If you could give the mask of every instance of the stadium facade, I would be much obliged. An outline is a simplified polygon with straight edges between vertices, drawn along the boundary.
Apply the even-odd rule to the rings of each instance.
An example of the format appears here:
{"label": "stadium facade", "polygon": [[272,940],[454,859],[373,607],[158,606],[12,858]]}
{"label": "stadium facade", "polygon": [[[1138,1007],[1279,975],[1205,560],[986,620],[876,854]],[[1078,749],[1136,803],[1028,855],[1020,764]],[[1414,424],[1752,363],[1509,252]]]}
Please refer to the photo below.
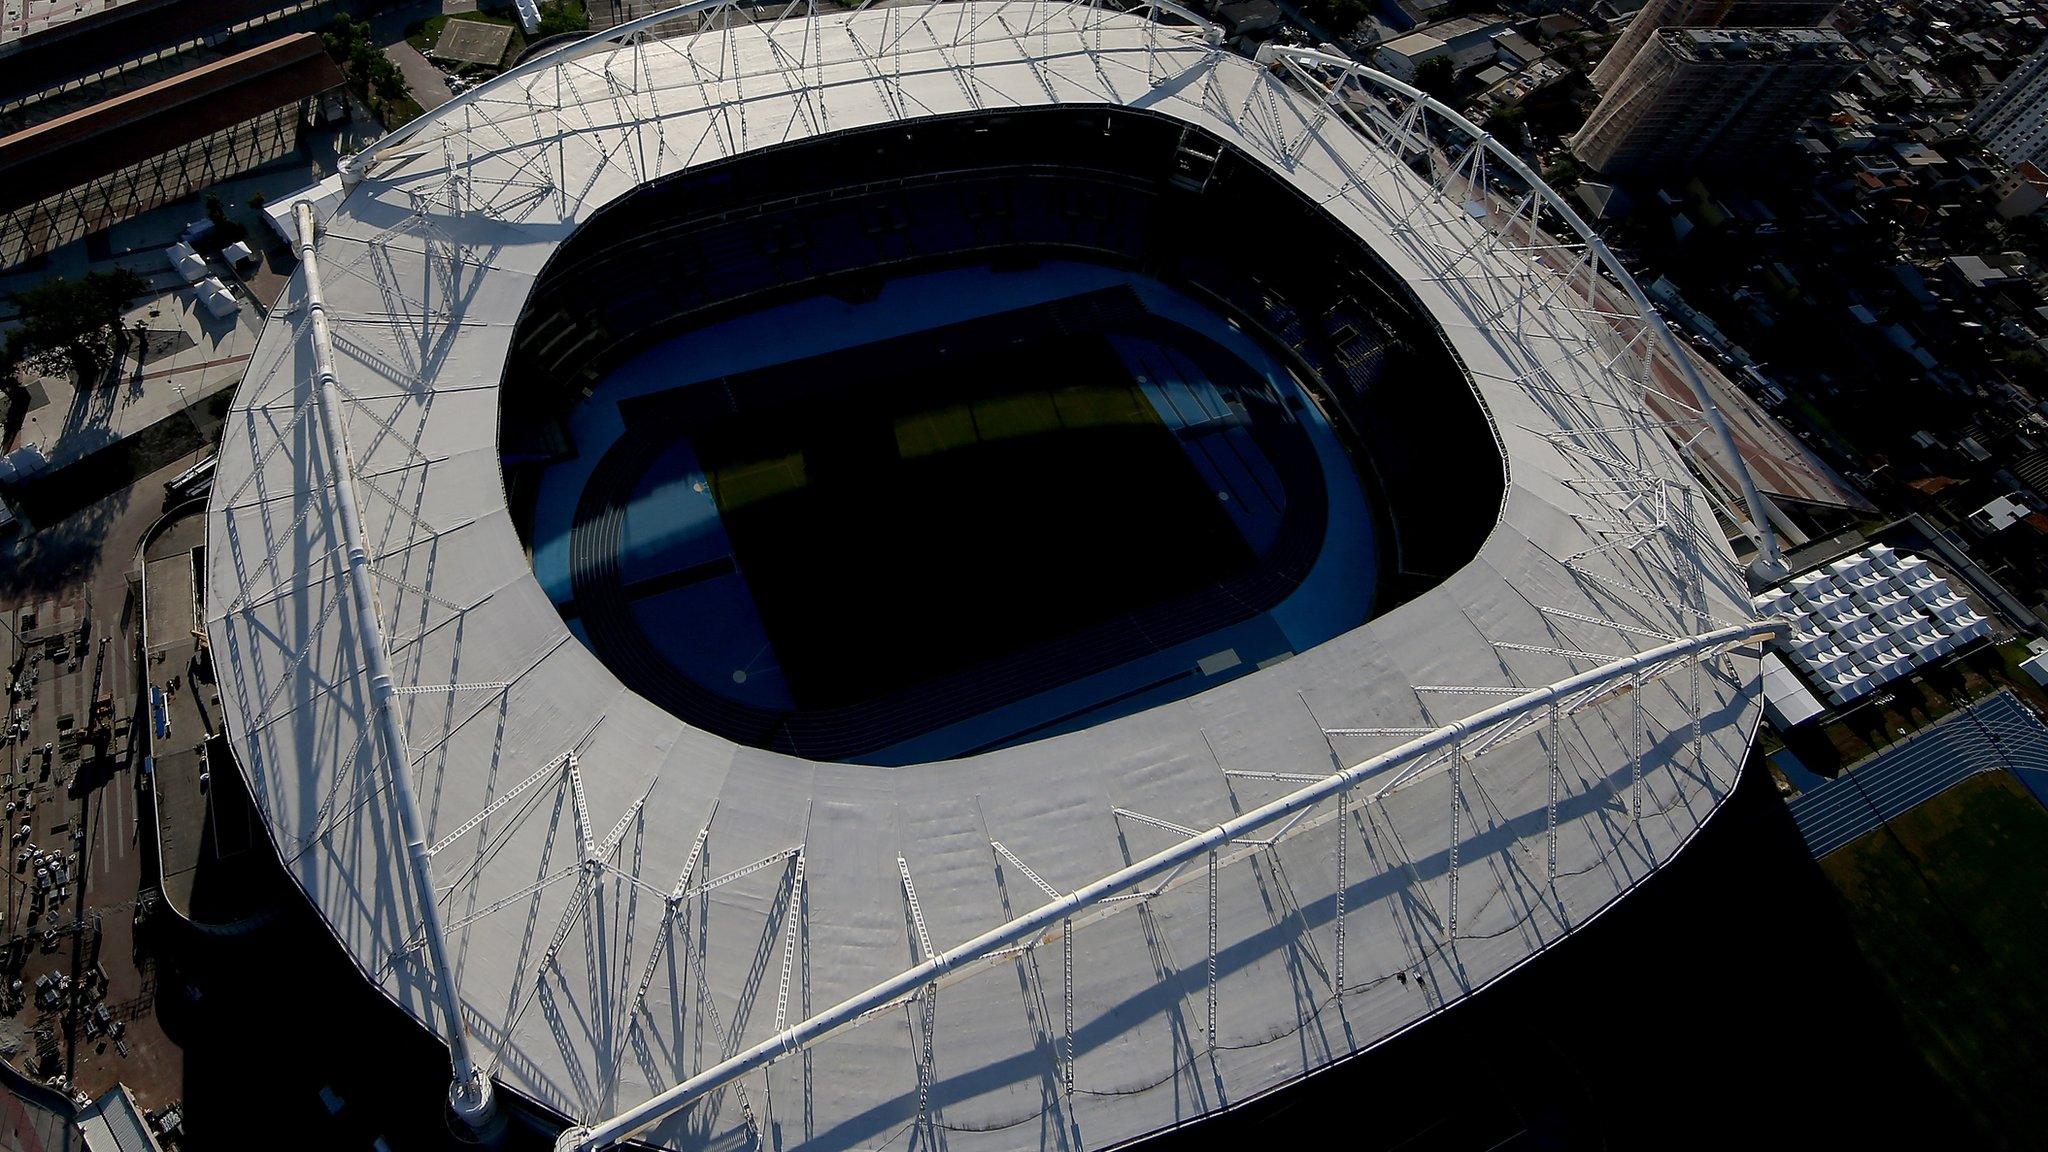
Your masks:
{"label": "stadium facade", "polygon": [[[1233,56],[1198,18],[1171,6],[950,2],[846,11],[689,5],[530,62],[358,157],[340,203],[298,208],[302,257],[228,417],[209,517],[207,625],[231,741],[279,857],[365,978],[450,1045],[456,1110],[481,1124],[502,1092],[568,1124],[563,1146],[870,1148],[902,1141],[969,1149],[1112,1147],[1246,1101],[1420,1025],[1566,938],[1667,863],[1731,794],[1757,725],[1760,622],[1720,524],[1749,525],[1775,559],[1753,492],[1716,490],[1685,452],[1726,438],[1715,411],[1656,421],[1642,403],[1650,350],[1670,336],[1568,207],[1468,124],[1403,85],[1312,50]],[[1183,289],[1284,359],[1372,476],[1387,541],[1378,614],[1327,641],[1137,713],[955,759],[880,768],[714,733],[626,688],[540,587],[507,481],[552,395],[583,391],[647,329],[858,282],[926,259],[1047,255],[1137,269]]]}

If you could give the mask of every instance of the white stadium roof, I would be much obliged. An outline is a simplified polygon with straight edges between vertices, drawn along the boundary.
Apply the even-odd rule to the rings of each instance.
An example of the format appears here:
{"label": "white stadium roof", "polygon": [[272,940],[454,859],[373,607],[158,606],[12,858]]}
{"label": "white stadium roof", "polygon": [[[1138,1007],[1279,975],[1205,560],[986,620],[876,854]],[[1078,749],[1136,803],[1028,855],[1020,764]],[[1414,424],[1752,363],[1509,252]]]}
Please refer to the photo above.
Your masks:
{"label": "white stadium roof", "polygon": [[[950,3],[855,11],[583,44],[518,70],[370,156],[318,239],[319,323],[303,270],[278,302],[228,419],[209,516],[207,623],[231,739],[278,853],[364,975],[424,1025],[449,1033],[436,997],[460,1003],[460,1038],[499,1087],[592,1126],[654,1098],[699,1106],[600,1130],[672,1146],[883,1147],[926,1125],[956,1151],[1113,1145],[1242,1101],[1380,1042],[1480,988],[1580,926],[1670,858],[1734,787],[1759,712],[1749,593],[1710,510],[1731,494],[1705,490],[1639,400],[1645,323],[1586,306],[1551,269],[1606,270],[1575,241],[1531,241],[1528,219],[1470,189],[1474,159],[1420,176],[1379,141],[1419,138],[1390,89],[1330,111],[1308,82],[1338,78],[1309,55],[1264,66],[1218,49],[1186,23],[1080,5]],[[654,177],[750,150],[892,120],[1051,104],[1139,106],[1201,127],[1278,173],[1351,229],[1410,285],[1466,367],[1506,456],[1507,498],[1478,556],[1433,590],[1316,649],[1198,695],[1071,734],[946,763],[890,769],[799,760],[691,729],[628,691],[570,632],[533,577],[508,511],[498,448],[499,385],[514,324],[544,262],[577,222]],[[1418,737],[1427,750],[1361,770],[1340,809],[1334,794],[1123,899],[1094,902],[1012,950],[950,958],[918,1000],[894,999],[707,1094],[674,1086],[955,945],[1223,821]],[[366,658],[384,648],[449,972],[422,947],[422,911]],[[1583,680],[1547,701],[1444,736],[1424,734],[1542,686],[1659,648],[1670,655]],[[375,632],[349,604],[351,542],[374,592]],[[340,430],[349,475],[330,465],[328,427]],[[322,350],[333,354],[332,409],[323,410]],[[345,524],[336,493],[352,492],[360,526]]]}

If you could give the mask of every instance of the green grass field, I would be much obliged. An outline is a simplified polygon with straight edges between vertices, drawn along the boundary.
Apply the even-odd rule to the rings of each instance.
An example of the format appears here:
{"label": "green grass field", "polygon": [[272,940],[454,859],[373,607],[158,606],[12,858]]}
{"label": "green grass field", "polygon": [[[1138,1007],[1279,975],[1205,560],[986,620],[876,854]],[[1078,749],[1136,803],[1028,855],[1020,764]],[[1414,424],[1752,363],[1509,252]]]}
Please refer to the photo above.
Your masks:
{"label": "green grass field", "polygon": [[1993,1146],[2028,1147],[2048,1128],[2048,813],[2006,772],[1974,776],[1820,862],[1845,900],[1858,944],[1900,1005],[1902,1016],[1928,1063],[1956,1092]]}

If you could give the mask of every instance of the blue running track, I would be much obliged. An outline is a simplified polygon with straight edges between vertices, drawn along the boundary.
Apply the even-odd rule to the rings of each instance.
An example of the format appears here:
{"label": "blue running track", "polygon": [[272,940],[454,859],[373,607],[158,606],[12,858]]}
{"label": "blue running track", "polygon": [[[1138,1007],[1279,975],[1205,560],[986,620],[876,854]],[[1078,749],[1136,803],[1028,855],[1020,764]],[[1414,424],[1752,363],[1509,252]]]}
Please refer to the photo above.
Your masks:
{"label": "blue running track", "polygon": [[1793,800],[1788,807],[1811,853],[1819,859],[1980,771],[2010,770],[2044,805],[2048,805],[2048,727],[2009,690],[2001,690],[1960,710]]}

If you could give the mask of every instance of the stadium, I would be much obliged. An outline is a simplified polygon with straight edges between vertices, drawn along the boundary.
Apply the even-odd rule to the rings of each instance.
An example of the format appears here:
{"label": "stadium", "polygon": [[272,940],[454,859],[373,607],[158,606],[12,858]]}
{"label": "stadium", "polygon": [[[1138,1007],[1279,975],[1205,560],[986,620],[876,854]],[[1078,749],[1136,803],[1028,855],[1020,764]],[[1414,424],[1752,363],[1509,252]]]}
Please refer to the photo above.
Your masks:
{"label": "stadium", "polygon": [[1672,859],[1730,795],[1758,724],[1758,622],[1731,534],[1774,565],[1771,531],[1712,403],[1670,420],[1645,407],[1651,357],[1671,336],[1569,206],[1477,128],[1413,89],[1325,52],[1268,45],[1252,60],[1176,5],[945,2],[886,7],[684,5],[528,61],[356,156],[331,194],[296,205],[301,259],[229,414],[208,518],[206,617],[230,741],[278,857],[363,977],[449,1047],[452,1108],[481,1133],[508,1110],[561,1129],[560,1147],[1095,1148],[1125,1144],[1259,1097],[1426,1023],[1580,929]]}

